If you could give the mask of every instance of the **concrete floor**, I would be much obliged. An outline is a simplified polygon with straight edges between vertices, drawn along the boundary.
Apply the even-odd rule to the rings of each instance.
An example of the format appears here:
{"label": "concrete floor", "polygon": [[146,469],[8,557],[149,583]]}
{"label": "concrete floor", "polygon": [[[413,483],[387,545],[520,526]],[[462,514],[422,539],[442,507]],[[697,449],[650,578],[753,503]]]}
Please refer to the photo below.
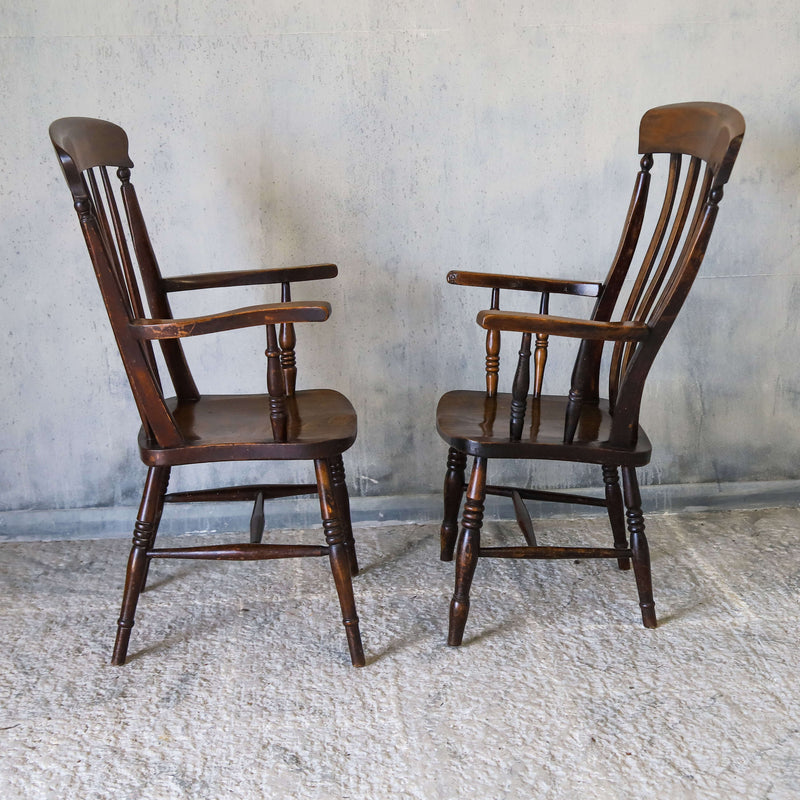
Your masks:
{"label": "concrete floor", "polygon": [[[370,798],[771,798],[800,798],[800,693],[797,634],[800,581],[800,509],[779,509],[652,516],[648,520],[660,628],[650,632],[640,626],[633,576],[606,562],[479,563],[464,647],[451,650],[444,643],[453,565],[439,563],[435,525],[410,525],[356,530],[363,570],[355,585],[368,666],[352,670],[325,560],[239,564],[156,563],[132,633],[130,662],[122,669],[108,666],[128,545],[125,540],[0,544],[0,692],[0,798]],[[542,543],[605,543],[609,535],[600,518],[543,521],[536,527]],[[514,541],[510,525],[488,523],[487,539]],[[288,540],[319,541],[320,532],[287,533]]]}

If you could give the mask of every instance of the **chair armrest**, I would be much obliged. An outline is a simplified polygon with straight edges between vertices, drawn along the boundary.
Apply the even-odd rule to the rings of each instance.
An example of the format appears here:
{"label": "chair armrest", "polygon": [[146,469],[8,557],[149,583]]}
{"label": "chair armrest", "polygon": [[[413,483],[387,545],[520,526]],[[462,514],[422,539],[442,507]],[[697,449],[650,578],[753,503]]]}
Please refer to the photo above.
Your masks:
{"label": "chair armrest", "polygon": [[175,292],[199,289],[271,284],[332,278],[338,276],[338,267],[334,264],[318,264],[313,265],[278,268],[204,273],[163,278],[162,285],[166,292]]}
{"label": "chair armrest", "polygon": [[289,302],[246,307],[226,312],[199,317],[176,319],[134,319],[128,324],[135,338],[146,340],[157,339],[172,339],[258,326],[284,323],[317,322],[328,320],[332,308],[328,302]]}
{"label": "chair armrest", "polygon": [[500,288],[525,291],[554,293],[592,297],[598,296],[602,288],[602,283],[495,274],[459,271],[450,271],[446,277],[449,284],[490,288]]}
{"label": "chair armrest", "polygon": [[567,318],[519,312],[505,312],[494,310],[485,310],[478,313],[477,322],[485,329],[558,335],[575,338],[612,341],[642,341],[650,335],[650,329],[645,323],[632,321],[616,322],[605,322]]}

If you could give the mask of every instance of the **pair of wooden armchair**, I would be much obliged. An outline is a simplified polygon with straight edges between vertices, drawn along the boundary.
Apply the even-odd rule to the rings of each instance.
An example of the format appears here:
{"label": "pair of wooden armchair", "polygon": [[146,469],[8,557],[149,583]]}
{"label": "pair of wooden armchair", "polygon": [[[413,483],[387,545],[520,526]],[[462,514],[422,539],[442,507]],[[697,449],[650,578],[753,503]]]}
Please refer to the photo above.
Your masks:
{"label": "pair of wooden armchair", "polygon": [[[486,329],[486,391],[451,391],[441,398],[437,411],[437,431],[449,446],[441,534],[441,559],[456,559],[456,582],[450,610],[449,644],[460,645],[469,609],[469,593],[478,558],[611,558],[624,570],[633,564],[644,626],[656,627],[648,548],[635,469],[649,463],[652,447],[638,420],[646,376],[691,287],[704,256],[722,196],[744,134],[744,121],[737,110],[717,103],[686,103],[652,109],[642,117],[639,140],[641,164],[617,253],[604,283],[454,271],[446,277],[451,284],[491,289],[490,308],[479,313],[476,322]],[[328,555],[339,599],[352,663],[365,664],[352,583],[358,569],[342,455],[356,440],[356,414],[349,400],[335,390],[296,390],[295,324],[326,321],[331,311],[327,302],[292,302],[292,282],[334,278],[338,271],[334,264],[163,277],[159,268],[134,188],[126,132],[108,121],[66,117],[51,124],[50,135],[65,176],[142,423],[138,446],[147,474],[130,553],[112,663],[124,664],[138,600],[154,557],[250,560]],[[183,338],[255,326],[266,327],[267,393],[255,395],[203,395],[198,391],[180,344]],[[252,501],[250,542],[215,546],[157,548],[156,537],[164,502]],[[169,494],[167,488],[172,467],[188,464],[249,460],[308,460],[314,463],[314,484],[235,486]],[[606,492],[603,499],[488,484],[489,459],[539,459],[599,464]],[[613,535],[613,547],[558,547],[538,544],[524,501],[531,498],[606,506]],[[325,545],[262,543],[265,499],[313,493],[319,497]],[[170,294],[222,287],[279,284],[280,302],[183,319],[172,317]],[[516,547],[482,547],[480,535],[486,494],[509,497],[526,543]],[[579,340],[569,393],[557,397],[541,394],[549,338],[552,334]],[[498,392],[501,330],[521,334],[519,358],[510,393]],[[552,293],[597,298],[590,319],[561,318],[548,314]],[[500,290],[532,292],[539,296],[538,313],[509,312],[500,309]],[[655,157],[665,157],[664,191],[654,214],[647,206]],[[158,341],[175,396],[166,396],[152,342]],[[600,399],[601,367],[608,372],[608,399]],[[609,358],[602,360],[605,342],[612,343]],[[468,480],[466,473],[468,456],[474,458]],[[465,492],[460,538],[458,521]],[[641,233],[651,220],[649,236]]]}

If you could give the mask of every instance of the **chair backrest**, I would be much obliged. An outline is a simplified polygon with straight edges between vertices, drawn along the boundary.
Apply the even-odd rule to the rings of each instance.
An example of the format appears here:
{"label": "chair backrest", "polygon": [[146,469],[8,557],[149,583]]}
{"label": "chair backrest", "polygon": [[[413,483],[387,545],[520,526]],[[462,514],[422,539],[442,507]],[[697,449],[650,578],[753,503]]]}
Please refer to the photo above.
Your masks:
{"label": "chair backrest", "polygon": [[[615,342],[610,360],[609,399],[614,419],[609,444],[626,448],[636,443],[638,419],[645,378],[692,285],[705,254],[723,194],[723,185],[728,181],[746,129],[742,115],[732,107],[717,103],[695,102],[663,106],[649,110],[640,121],[639,153],[643,155],[619,246],[594,309],[593,319],[601,321],[636,321],[646,323],[651,331],[644,340],[632,343]],[[599,382],[603,341],[582,341],[572,376],[571,396],[578,403],[595,401],[599,395]],[[658,156],[664,154],[666,163],[665,190],[658,213],[648,213],[650,236],[642,236],[653,168]],[[629,295],[624,299],[621,291],[629,274],[634,275]],[[644,253],[637,272],[630,273],[635,253]]]}
{"label": "chair backrest", "polygon": [[[130,176],[133,165],[128,153],[128,138],[123,128],[106,121],[88,118],[71,117],[55,120],[48,131],[73,198],[75,208],[122,359],[143,424],[150,438],[163,448],[182,444],[182,438],[164,399],[161,380],[151,343],[134,337],[128,324],[131,320],[145,318],[140,281],[152,318],[171,319],[172,313],[162,283],[162,278]],[[179,340],[161,340],[162,353],[177,396],[183,400],[199,397]],[[117,181],[122,213],[114,186]],[[108,173],[116,169],[116,177]]]}

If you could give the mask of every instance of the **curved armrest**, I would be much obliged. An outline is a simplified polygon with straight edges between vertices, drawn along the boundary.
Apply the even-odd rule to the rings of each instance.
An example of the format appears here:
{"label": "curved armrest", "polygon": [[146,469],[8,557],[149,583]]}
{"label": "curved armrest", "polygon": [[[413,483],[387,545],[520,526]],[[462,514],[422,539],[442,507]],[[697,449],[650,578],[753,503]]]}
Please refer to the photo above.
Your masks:
{"label": "curved armrest", "polygon": [[491,288],[501,288],[525,291],[554,293],[592,297],[598,296],[602,288],[602,283],[495,274],[459,271],[455,270],[449,272],[446,280],[449,284]]}
{"label": "curved armrest", "polygon": [[246,307],[222,313],[193,318],[175,319],[134,319],[129,323],[129,327],[138,339],[172,339],[271,324],[326,321],[330,315],[331,307],[328,302],[290,302]]}
{"label": "curved armrest", "polygon": [[175,292],[199,289],[271,284],[332,278],[338,276],[338,267],[334,264],[318,264],[316,265],[298,266],[282,268],[232,271],[204,273],[163,278],[162,285],[166,292]]}
{"label": "curved armrest", "polygon": [[575,338],[614,341],[641,341],[649,336],[650,328],[644,323],[631,321],[617,322],[605,322],[567,318],[519,312],[505,312],[494,310],[486,310],[478,313],[477,322],[485,329],[558,335]]}

